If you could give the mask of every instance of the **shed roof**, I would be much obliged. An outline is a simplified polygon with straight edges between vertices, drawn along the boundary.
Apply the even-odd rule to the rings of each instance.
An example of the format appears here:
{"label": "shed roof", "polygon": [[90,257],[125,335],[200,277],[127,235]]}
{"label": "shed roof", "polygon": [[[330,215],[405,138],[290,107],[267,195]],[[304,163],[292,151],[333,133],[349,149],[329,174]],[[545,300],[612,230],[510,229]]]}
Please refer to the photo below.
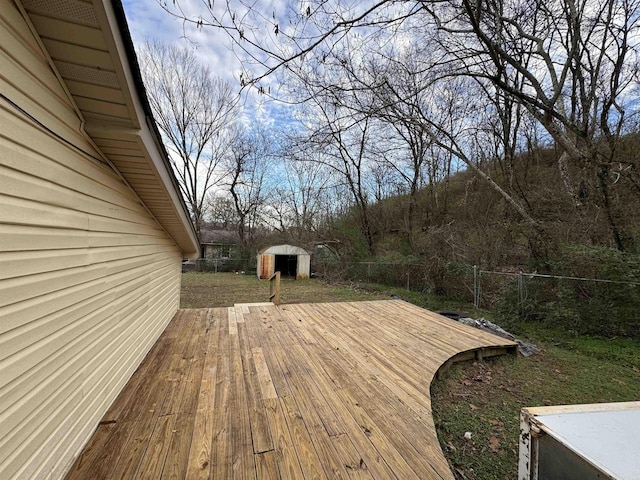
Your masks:
{"label": "shed roof", "polygon": [[99,0],[89,3],[77,0],[21,0],[21,5],[31,21],[33,31],[39,39],[42,47],[82,122],[82,129],[88,135],[104,158],[122,177],[134,191],[143,204],[186,256],[196,256],[198,251],[197,238],[159,133],[144,89],[133,45],[120,0]]}
{"label": "shed roof", "polygon": [[311,255],[302,248],[291,245],[285,244],[283,245],[271,246],[263,248],[258,252],[261,254],[286,255]]}

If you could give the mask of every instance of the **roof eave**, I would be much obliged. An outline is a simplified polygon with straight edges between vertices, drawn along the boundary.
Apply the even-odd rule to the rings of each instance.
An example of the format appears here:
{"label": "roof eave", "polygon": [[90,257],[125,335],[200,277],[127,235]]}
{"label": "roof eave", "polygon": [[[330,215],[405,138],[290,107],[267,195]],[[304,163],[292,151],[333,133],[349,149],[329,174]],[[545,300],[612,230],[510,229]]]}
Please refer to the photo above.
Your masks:
{"label": "roof eave", "polygon": [[183,250],[183,256],[191,258],[197,256],[199,251],[199,243],[185,203],[180,193],[180,189],[171,167],[168,154],[161,139],[145,89],[131,36],[122,4],[120,0],[113,0],[109,2],[100,1],[96,7],[101,6],[108,21],[108,27],[117,51],[118,60],[122,65],[127,82],[129,93],[133,102],[140,126],[140,137],[160,177],[170,199],[175,207],[188,236],[190,242],[178,242],[178,246]]}

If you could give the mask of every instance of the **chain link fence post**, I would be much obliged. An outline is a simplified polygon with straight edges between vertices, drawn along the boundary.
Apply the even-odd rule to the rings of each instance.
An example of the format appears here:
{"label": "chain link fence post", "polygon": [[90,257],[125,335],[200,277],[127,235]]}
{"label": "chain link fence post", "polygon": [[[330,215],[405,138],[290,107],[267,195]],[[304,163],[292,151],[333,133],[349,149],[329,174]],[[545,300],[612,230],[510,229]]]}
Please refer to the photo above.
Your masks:
{"label": "chain link fence post", "polygon": [[473,293],[473,303],[476,308],[479,308],[480,298],[480,282],[478,269],[476,265],[474,265],[473,268],[473,276],[474,280]]}
{"label": "chain link fence post", "polygon": [[519,307],[520,314],[521,316],[524,312],[524,301],[525,297],[524,292],[524,277],[522,273],[520,272],[517,277],[517,285],[518,291]]}

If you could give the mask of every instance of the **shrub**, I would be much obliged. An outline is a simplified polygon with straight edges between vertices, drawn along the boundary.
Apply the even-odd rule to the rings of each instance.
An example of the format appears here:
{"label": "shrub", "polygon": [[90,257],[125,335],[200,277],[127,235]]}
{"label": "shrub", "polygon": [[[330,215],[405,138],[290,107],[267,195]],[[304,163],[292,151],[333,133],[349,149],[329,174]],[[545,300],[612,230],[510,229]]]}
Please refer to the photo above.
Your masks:
{"label": "shrub", "polygon": [[[571,278],[530,278],[525,280],[524,289],[513,282],[504,290],[497,305],[499,313],[506,325],[521,321],[539,321],[555,325],[579,334],[596,334],[609,337],[622,336],[640,339],[640,322],[638,315],[640,308],[640,256],[604,247],[567,246],[563,248],[560,257],[548,262],[548,274],[560,277],[575,277]],[[591,279],[608,280],[610,283],[578,279]]]}

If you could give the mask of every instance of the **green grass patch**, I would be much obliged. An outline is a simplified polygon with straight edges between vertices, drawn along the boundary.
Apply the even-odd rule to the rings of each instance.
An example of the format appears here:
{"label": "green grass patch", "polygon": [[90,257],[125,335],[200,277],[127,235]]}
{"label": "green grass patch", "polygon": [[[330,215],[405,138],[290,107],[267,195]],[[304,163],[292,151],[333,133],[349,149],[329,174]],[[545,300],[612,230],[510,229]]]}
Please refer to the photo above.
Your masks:
{"label": "green grass patch", "polygon": [[634,339],[621,337],[609,338],[598,336],[581,335],[553,326],[538,322],[521,322],[511,326],[510,331],[516,335],[529,339],[534,342],[560,347],[565,350],[573,351],[587,357],[614,361],[626,366],[640,365],[640,342]]}
{"label": "green grass patch", "polygon": [[465,314],[475,318],[482,316],[486,318],[492,314],[488,311],[476,309],[473,305],[468,303],[449,299],[433,294],[410,290],[404,288],[370,283],[357,283],[359,289],[382,295],[387,298],[392,297],[396,297],[418,306],[434,311],[439,310],[450,310]]}
{"label": "green grass patch", "polygon": [[[632,401],[640,399],[640,364],[638,360],[639,348],[622,341],[623,353],[615,356],[602,355],[611,347],[611,340],[595,338],[583,338],[570,345],[557,346],[546,341],[537,344],[543,348],[543,353],[530,358],[518,357],[502,357],[478,362],[455,365],[432,385],[432,405],[434,418],[442,448],[459,478],[474,479],[511,479],[517,477],[517,467],[519,428],[519,413],[521,408],[530,406]],[[465,432],[471,432],[471,439],[464,439]]]}

